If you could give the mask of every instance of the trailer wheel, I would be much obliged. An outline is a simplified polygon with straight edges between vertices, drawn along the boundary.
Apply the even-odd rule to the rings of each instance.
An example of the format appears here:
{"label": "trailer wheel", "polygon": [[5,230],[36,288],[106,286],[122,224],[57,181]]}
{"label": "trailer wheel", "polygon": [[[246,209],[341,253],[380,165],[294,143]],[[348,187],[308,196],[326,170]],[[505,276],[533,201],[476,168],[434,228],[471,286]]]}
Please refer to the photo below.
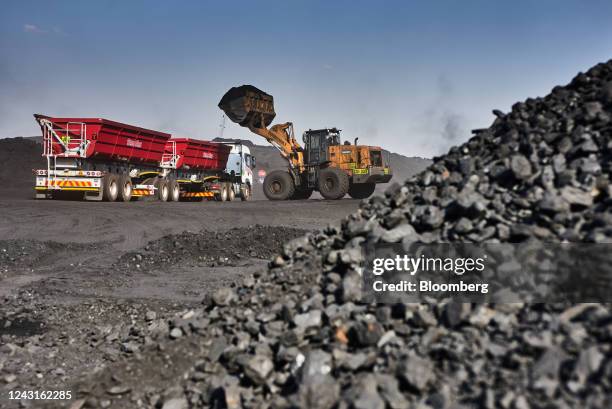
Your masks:
{"label": "trailer wheel", "polygon": [[340,169],[331,167],[323,169],[320,171],[318,183],[319,191],[324,198],[330,200],[334,200],[341,199],[348,192],[349,184],[349,179],[347,173]]}
{"label": "trailer wheel", "polygon": [[351,198],[358,199],[363,199],[367,198],[372,195],[375,189],[376,185],[373,183],[359,183],[355,184],[351,184],[348,190],[348,193]]}
{"label": "trailer wheel", "polygon": [[103,181],[103,200],[111,202],[116,201],[119,193],[119,184],[117,175],[109,173],[104,176]]}
{"label": "trailer wheel", "polygon": [[178,202],[180,199],[180,187],[179,183],[175,180],[171,180],[169,184],[169,195],[170,200],[174,202]]}
{"label": "trailer wheel", "polygon": [[235,193],[232,185],[231,184],[227,184],[226,186],[228,194],[228,201],[233,201],[235,198]]}
{"label": "trailer wheel", "polygon": [[243,201],[247,201],[251,200],[251,189],[249,185],[245,185],[241,193],[241,200]]}
{"label": "trailer wheel", "polygon": [[226,187],[224,183],[221,183],[219,187],[219,193],[215,195],[215,200],[223,202],[227,201],[228,197],[228,193]]}
{"label": "trailer wheel", "polygon": [[269,200],[286,200],[293,196],[295,189],[295,185],[291,176],[287,171],[277,170],[268,174],[264,180],[263,189],[264,187],[264,193]]}
{"label": "trailer wheel", "polygon": [[132,196],[132,190],[133,192],[131,178],[127,175],[121,175],[119,178],[119,198],[121,201],[128,202],[131,200]]}
{"label": "trailer wheel", "polygon": [[157,192],[157,196],[160,201],[164,202],[168,201],[169,195],[169,187],[167,181],[164,179],[159,179],[157,183],[156,182]]}

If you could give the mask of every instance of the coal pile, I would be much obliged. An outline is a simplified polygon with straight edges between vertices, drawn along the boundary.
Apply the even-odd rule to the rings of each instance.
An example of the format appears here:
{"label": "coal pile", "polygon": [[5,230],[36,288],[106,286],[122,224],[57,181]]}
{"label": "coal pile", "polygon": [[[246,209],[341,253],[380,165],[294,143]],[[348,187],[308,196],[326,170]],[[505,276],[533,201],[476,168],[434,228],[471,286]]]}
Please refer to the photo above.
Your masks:
{"label": "coal pile", "polygon": [[[160,329],[168,326],[165,317],[174,315],[180,309],[161,303],[118,302],[114,300],[93,299],[82,303],[63,302],[57,305],[44,302],[45,294],[32,289],[25,289],[15,294],[0,297],[3,312],[0,316],[0,388],[5,395],[10,390],[23,389],[40,390],[44,388],[61,390],[80,377],[83,371],[94,372],[127,356],[134,356]],[[32,402],[3,402],[3,407],[34,407]]]}
{"label": "coal pile", "polygon": [[612,66],[611,62],[595,66],[586,73],[580,74],[566,87],[555,87],[548,96],[515,104],[510,113],[505,114],[497,110],[493,111],[497,118],[490,128],[481,130],[465,144],[452,148],[447,155],[434,159],[434,165],[402,186],[396,185],[387,192],[387,198],[373,198],[362,209],[361,220],[375,216],[380,222],[379,233],[397,228],[406,233],[408,224],[415,228],[409,232],[415,238],[428,242],[442,240],[479,242],[493,240],[517,242],[533,237],[548,240],[607,242],[612,235],[610,172],[612,168]]}
{"label": "coal pile", "polygon": [[[437,303],[382,305],[360,303],[360,246],[365,242],[423,241],[514,242],[529,240],[607,242],[612,235],[612,191],[609,184],[612,148],[612,60],[578,75],[569,85],[555,88],[548,96],[517,103],[507,115],[497,110],[494,124],[440,158],[418,176],[388,189],[385,196],[366,199],[358,212],[346,218],[339,229],[333,227],[285,243],[282,255],[274,257],[267,275],[248,277],[239,286],[220,289],[205,299],[203,308],[170,320],[166,335],[156,340],[143,359],[134,360],[93,377],[77,386],[83,407],[128,406],[137,402],[156,408],[216,407],[221,408],[410,408],[607,408],[612,398],[612,316],[609,304],[488,304]],[[180,366],[180,371],[159,382],[160,373]],[[177,365],[185,355],[192,358],[188,366]]]}
{"label": "coal pile", "polygon": [[205,265],[210,267],[223,266],[234,266],[241,261],[251,258],[268,259],[274,255],[283,244],[297,237],[304,235],[306,231],[301,229],[271,226],[254,225],[248,228],[235,228],[221,232],[203,230],[199,232],[184,232],[180,234],[164,236],[160,239],[150,242],[141,251],[126,253],[114,266],[127,270],[139,269],[146,270],[190,263],[196,265]]}
{"label": "coal pile", "polygon": [[30,240],[0,240],[0,279],[3,279],[21,269],[31,269],[43,266],[56,257],[60,257],[71,252],[77,252],[83,249],[91,248],[91,245],[70,243],[68,244],[49,241],[45,242]]}
{"label": "coal pile", "polygon": [[0,139],[0,183],[4,190],[0,194],[0,198],[28,198],[33,197],[34,176],[31,170],[46,167],[46,163],[42,156],[42,147],[35,138],[24,138],[20,137],[12,138]]}

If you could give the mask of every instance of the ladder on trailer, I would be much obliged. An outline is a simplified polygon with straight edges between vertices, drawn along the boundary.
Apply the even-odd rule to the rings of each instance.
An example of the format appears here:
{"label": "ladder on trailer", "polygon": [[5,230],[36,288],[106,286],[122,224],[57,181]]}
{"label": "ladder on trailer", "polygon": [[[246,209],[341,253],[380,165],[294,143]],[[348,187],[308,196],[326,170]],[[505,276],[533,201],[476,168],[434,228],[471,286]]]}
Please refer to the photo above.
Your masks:
{"label": "ladder on trailer", "polygon": [[67,122],[65,129],[44,118],[38,118],[38,122],[43,130],[43,155],[47,160],[47,175],[46,182],[47,188],[60,189],[57,185],[57,175],[58,157],[63,158],[85,158],[89,142],[86,137],[87,133],[87,124],[80,122]]}

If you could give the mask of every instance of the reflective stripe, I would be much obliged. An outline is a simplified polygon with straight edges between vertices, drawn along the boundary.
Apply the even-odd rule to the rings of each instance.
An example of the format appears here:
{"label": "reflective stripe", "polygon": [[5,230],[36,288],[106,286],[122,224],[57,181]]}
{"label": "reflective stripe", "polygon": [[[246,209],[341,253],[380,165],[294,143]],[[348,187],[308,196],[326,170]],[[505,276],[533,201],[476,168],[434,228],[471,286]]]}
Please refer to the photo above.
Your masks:
{"label": "reflective stripe", "polygon": [[36,188],[35,186],[35,190],[44,191],[48,190],[65,191],[99,191],[100,189],[96,187],[64,187],[61,189],[49,189],[46,187],[41,186],[37,186]]}
{"label": "reflective stripe", "polygon": [[184,197],[212,197],[215,195],[211,192],[184,192],[179,196]]}
{"label": "reflective stripe", "polygon": [[55,180],[51,179],[51,180],[47,179],[46,182],[47,182],[47,186],[66,187],[90,187],[94,184],[90,181],[68,180]]}

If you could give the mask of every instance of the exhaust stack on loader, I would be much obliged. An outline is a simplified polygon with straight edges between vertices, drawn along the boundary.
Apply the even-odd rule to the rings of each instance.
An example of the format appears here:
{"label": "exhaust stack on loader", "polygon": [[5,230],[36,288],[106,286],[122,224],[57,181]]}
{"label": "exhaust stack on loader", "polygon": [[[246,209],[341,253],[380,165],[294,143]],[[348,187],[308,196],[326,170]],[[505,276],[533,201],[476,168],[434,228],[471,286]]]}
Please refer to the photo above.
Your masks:
{"label": "exhaust stack on loader", "polygon": [[351,197],[361,199],[369,197],[374,191],[376,183],[386,183],[391,179],[392,173],[389,164],[389,158],[384,156],[381,147],[362,145],[352,145],[348,142],[341,143],[339,130],[335,128],[328,129],[308,130],[303,135],[304,148],[296,141],[292,122],[287,122],[270,126],[276,115],[272,96],[251,85],[231,88],[222,98],[218,105],[232,121],[263,137],[274,146],[288,162],[288,170],[278,170],[270,172],[264,180],[264,193],[269,200],[306,199],[310,197],[313,191],[319,191],[325,199],[341,199],[347,192]]}

